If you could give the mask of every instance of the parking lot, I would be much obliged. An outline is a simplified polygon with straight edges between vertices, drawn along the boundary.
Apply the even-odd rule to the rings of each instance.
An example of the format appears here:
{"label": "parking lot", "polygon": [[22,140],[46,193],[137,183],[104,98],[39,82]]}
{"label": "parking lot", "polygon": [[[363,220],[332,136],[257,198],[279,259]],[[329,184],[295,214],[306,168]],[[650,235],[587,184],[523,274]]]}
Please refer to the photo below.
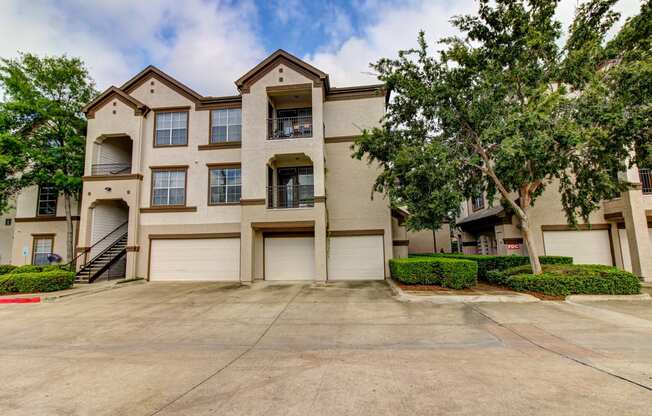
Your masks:
{"label": "parking lot", "polygon": [[397,302],[385,282],[324,285],[257,283],[251,286],[203,283],[144,283],[37,304],[0,305],[0,413],[4,415],[404,415],[518,415],[585,414],[600,415],[649,415],[652,411],[652,301],[489,303],[439,305]]}

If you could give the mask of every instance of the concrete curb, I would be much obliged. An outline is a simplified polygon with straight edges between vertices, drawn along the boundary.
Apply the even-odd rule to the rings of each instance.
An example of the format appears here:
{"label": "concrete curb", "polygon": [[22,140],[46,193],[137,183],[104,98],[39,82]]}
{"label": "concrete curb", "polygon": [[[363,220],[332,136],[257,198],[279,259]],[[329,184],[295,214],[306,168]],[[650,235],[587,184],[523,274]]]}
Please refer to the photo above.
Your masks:
{"label": "concrete curb", "polygon": [[54,302],[61,299],[84,295],[89,295],[132,285],[145,283],[143,279],[124,281],[120,280],[108,283],[100,284],[91,284],[77,285],[72,288],[57,292],[39,293],[8,295],[0,297],[2,299],[17,299],[32,298],[39,297],[41,302]]}
{"label": "concrete curb", "polygon": [[622,301],[631,301],[652,300],[652,298],[649,294],[645,293],[646,294],[628,295],[569,295],[564,299],[569,302],[592,301],[611,301],[615,300]]}
{"label": "concrete curb", "polygon": [[407,293],[403,290],[390,278],[386,280],[395,297],[398,301],[407,302],[441,304],[466,303],[525,303],[538,302],[541,300],[529,294],[501,295],[415,295]]}

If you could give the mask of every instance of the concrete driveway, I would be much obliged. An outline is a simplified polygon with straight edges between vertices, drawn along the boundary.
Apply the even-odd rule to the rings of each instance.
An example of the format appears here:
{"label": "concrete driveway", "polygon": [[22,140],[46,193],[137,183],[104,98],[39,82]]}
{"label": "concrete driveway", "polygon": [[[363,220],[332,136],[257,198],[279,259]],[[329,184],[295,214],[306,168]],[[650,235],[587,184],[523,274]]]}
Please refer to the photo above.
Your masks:
{"label": "concrete driveway", "polygon": [[399,303],[392,298],[386,283],[376,283],[334,284],[323,287],[298,284],[254,285],[250,287],[214,284],[142,284],[41,304],[0,306],[0,415],[13,415],[452,415],[647,415],[652,414],[652,301],[573,304],[554,302],[526,304],[466,304],[444,305]]}

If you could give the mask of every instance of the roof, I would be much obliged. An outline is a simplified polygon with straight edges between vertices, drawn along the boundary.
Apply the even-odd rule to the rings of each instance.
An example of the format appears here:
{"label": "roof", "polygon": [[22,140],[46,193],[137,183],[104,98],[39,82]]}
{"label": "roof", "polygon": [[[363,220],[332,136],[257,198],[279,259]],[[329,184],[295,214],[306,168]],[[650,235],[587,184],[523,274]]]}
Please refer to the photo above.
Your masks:
{"label": "roof", "polygon": [[92,101],[85,106],[82,110],[88,118],[92,118],[94,115],[94,110],[106,104],[111,98],[115,97],[133,109],[136,114],[143,114],[149,112],[149,107],[146,105],[117,87],[111,86]]}
{"label": "roof", "polygon": [[235,83],[239,90],[245,92],[248,90],[248,86],[277,66],[278,63],[283,63],[313,80],[317,79],[324,83],[327,90],[329,86],[328,74],[325,73],[293,55],[281,49],[277,50],[253,68],[238,79]]}
{"label": "roof", "polygon": [[[279,49],[250,70],[236,81],[236,85],[241,93],[248,93],[250,86],[281,63],[312,80],[314,86],[323,86],[325,100],[330,101],[372,97],[384,95],[387,104],[389,92],[384,84],[365,85],[348,87],[330,88],[329,75],[286,51]],[[116,95],[127,104],[134,107],[135,111],[149,111],[146,105],[132,97],[130,93],[152,77],[194,102],[198,109],[214,108],[218,106],[222,108],[239,105],[242,99],[241,95],[217,97],[213,96],[203,96],[151,64],[119,87],[112,86],[88,104],[83,110],[88,117],[92,117],[95,109],[105,104],[110,96]]]}
{"label": "roof", "polygon": [[487,221],[493,219],[493,217],[498,218],[504,216],[506,210],[501,205],[497,205],[488,208],[474,213],[460,220],[456,221],[456,225],[463,227],[463,229],[465,225],[467,227],[486,222]]}

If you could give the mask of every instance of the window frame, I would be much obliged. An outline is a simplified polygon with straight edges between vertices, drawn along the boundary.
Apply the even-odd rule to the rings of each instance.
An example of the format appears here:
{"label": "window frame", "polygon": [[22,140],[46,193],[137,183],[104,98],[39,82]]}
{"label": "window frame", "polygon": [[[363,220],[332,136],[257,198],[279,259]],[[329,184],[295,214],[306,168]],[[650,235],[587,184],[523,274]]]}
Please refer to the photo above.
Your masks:
{"label": "window frame", "polygon": [[[50,251],[49,255],[54,253],[55,234],[32,234],[32,246],[31,265],[37,265],[35,261],[37,253],[36,251],[37,245],[38,240],[49,240],[51,245],[50,246]],[[42,254],[41,252],[37,254]],[[45,263],[46,265],[50,263]]]}
{"label": "window frame", "polygon": [[[209,124],[208,145],[219,145],[227,143],[242,143],[242,107],[225,107],[223,108],[211,108],[209,111]],[[226,128],[227,126],[227,137],[225,141],[213,141],[213,134],[212,136],[213,128],[214,112],[218,111],[226,111],[227,121]],[[229,112],[235,110],[240,111],[240,138],[237,140],[229,140],[229,127],[228,120]]]}
{"label": "window frame", "polygon": [[[59,193],[54,186],[50,185],[39,185],[37,195],[36,217],[56,217],[57,210],[58,206],[58,201]],[[56,193],[54,200],[54,214],[40,214],[41,197],[42,189],[43,187],[49,188],[53,188]]]}
{"label": "window frame", "polygon": [[[207,194],[207,205],[210,206],[238,205],[240,204],[240,200],[242,197],[242,175],[241,164],[237,163],[219,163],[217,164],[207,164],[208,169]],[[211,171],[218,169],[240,169],[240,197],[238,201],[230,202],[219,202],[213,203],[211,199]],[[227,185],[225,185],[225,195],[229,195],[226,191]]]}
{"label": "window frame", "polygon": [[[176,208],[187,207],[187,198],[188,170],[188,166],[159,166],[155,167],[151,167],[150,192],[150,208]],[[154,204],[154,190],[155,174],[158,172],[178,172],[180,171],[184,172],[184,204]],[[168,201],[169,199],[169,192],[168,194]],[[168,190],[171,188],[167,188]]]}
{"label": "window frame", "polygon": [[[164,148],[183,147],[187,147],[189,144],[189,127],[190,121],[189,119],[190,107],[172,107],[168,108],[160,108],[154,109],[153,136],[153,148]],[[186,119],[186,139],[184,144],[157,144],[157,124],[159,115],[168,113],[185,113]]]}
{"label": "window frame", "polygon": [[[485,199],[484,195],[480,195],[480,196],[473,198],[472,197],[471,203],[472,211],[475,212],[481,210],[485,208]],[[480,198],[482,200],[482,204],[477,206],[476,205],[476,200],[477,202]]]}

